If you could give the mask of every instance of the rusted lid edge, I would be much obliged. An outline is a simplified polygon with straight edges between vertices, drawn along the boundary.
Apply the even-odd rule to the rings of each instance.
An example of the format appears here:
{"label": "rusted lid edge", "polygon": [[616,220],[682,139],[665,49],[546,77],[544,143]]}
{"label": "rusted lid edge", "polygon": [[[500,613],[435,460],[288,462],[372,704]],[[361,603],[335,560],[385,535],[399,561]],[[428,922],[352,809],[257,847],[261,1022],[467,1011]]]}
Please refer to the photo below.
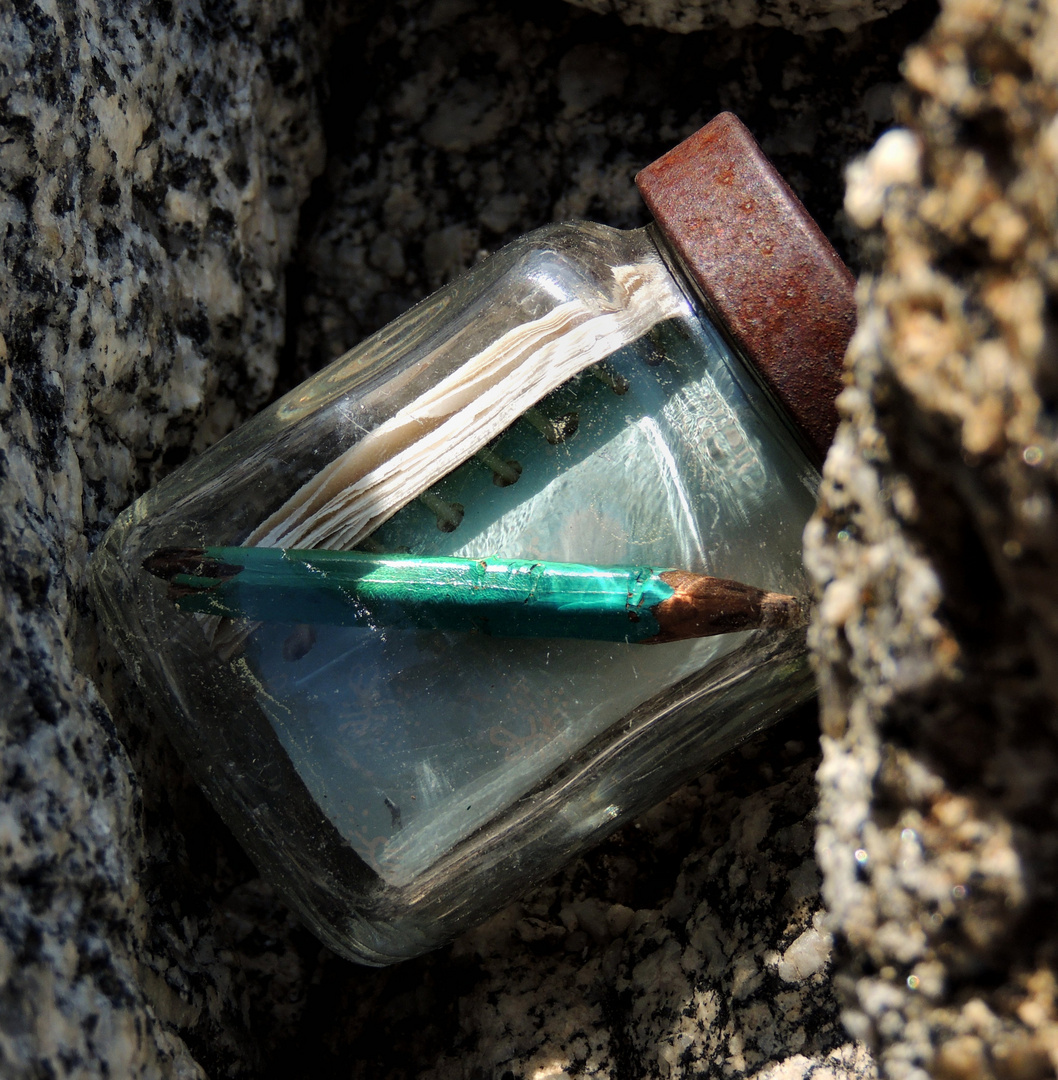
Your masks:
{"label": "rusted lid edge", "polygon": [[662,233],[734,341],[823,458],[838,422],[834,401],[841,389],[844,354],[855,325],[854,279],[809,214],[764,155],[750,133],[733,114],[724,113],[638,174],[635,181]]}

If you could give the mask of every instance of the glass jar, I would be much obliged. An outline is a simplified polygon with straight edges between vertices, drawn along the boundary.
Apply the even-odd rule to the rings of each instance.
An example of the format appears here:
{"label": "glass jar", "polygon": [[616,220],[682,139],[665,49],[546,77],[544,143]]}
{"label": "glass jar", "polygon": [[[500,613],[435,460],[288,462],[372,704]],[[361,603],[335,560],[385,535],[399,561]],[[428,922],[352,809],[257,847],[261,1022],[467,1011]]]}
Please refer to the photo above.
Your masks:
{"label": "glass jar", "polygon": [[[92,561],[92,591],[103,621],[196,778],[265,876],[330,948],[361,963],[386,964],[433,949],[485,917],[813,693],[802,626],[757,629],[648,645],[547,635],[517,637],[381,622],[345,626],[324,601],[224,617],[187,608],[184,588],[156,573],[163,554],[237,547],[376,552],[681,569],[802,595],[801,533],[815,503],[817,448],[828,439],[840,352],[815,347],[838,322],[837,341],[850,330],[848,275],[809,220],[810,256],[828,275],[793,360],[769,340],[787,368],[810,369],[814,385],[792,412],[824,408],[824,427],[797,429],[784,387],[752,353],[765,321],[729,307],[730,288],[700,277],[702,225],[717,208],[697,207],[685,244],[667,233],[664,200],[686,177],[775,219],[771,234],[808,219],[736,119],[725,114],[672,153],[691,162],[665,177],[667,155],[638,179],[659,222],[629,233],[587,223],[550,225],[512,243],[329,366],[136,502],[115,522]],[[702,182],[703,168],[724,169],[733,154],[752,182]],[[751,222],[732,242],[757,252],[770,242]],[[803,285],[803,241],[782,271]],[[758,188],[766,180],[780,214]]]}

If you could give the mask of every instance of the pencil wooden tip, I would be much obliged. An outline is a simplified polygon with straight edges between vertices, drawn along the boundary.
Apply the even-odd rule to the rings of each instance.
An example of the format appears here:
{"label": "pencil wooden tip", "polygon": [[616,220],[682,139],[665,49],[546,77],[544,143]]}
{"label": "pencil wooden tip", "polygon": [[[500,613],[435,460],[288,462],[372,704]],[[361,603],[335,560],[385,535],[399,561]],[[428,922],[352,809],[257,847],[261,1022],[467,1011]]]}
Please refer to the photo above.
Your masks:
{"label": "pencil wooden tip", "polygon": [[673,596],[655,606],[653,611],[661,632],[647,643],[660,643],[754,629],[784,629],[798,625],[802,620],[801,603],[793,596],[766,591],[740,582],[675,570],[662,573],[659,577],[674,590]]}

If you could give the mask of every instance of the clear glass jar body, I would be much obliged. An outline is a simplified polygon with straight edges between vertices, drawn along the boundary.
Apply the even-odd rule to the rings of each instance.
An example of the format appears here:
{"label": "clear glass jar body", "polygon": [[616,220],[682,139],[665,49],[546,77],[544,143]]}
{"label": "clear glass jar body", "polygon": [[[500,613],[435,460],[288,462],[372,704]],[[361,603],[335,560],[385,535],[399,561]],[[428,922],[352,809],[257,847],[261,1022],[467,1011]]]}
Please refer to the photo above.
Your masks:
{"label": "clear glass jar body", "polygon": [[[508,246],[325,369],[135,503],[113,526],[93,560],[93,593],[105,623],[198,781],[260,868],[326,944],[356,961],[380,965],[426,952],[482,919],[812,693],[802,630],[746,632],[660,645],[497,637],[455,632],[217,620],[181,611],[143,561],[160,549],[264,543],[288,547],[365,545],[375,550],[681,568],[797,595],[802,592],[801,538],[819,478],[783,417],[668,268],[650,229],[627,233],[578,222],[541,229]],[[357,525],[304,511],[356,456],[395,464],[384,494],[370,494]],[[445,416],[423,424],[416,402],[443,397]],[[390,436],[411,415],[419,450]],[[515,398],[520,419],[481,404]]]}

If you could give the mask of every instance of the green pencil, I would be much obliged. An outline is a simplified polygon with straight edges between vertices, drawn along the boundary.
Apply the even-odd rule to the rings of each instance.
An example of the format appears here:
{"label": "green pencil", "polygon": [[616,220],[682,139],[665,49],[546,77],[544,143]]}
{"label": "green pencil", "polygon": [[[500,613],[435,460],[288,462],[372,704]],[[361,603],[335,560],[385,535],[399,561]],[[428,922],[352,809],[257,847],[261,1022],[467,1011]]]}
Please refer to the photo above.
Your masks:
{"label": "green pencil", "polygon": [[643,566],[608,567],[543,561],[378,555],[354,551],[295,550],[261,547],[211,547],[203,549],[162,549],[144,560],[145,570],[169,582],[171,598],[186,612],[275,622],[474,631],[501,637],[552,637],[640,643],[659,643],[758,628],[786,628],[800,622],[800,605],[795,598],[729,580]]}

